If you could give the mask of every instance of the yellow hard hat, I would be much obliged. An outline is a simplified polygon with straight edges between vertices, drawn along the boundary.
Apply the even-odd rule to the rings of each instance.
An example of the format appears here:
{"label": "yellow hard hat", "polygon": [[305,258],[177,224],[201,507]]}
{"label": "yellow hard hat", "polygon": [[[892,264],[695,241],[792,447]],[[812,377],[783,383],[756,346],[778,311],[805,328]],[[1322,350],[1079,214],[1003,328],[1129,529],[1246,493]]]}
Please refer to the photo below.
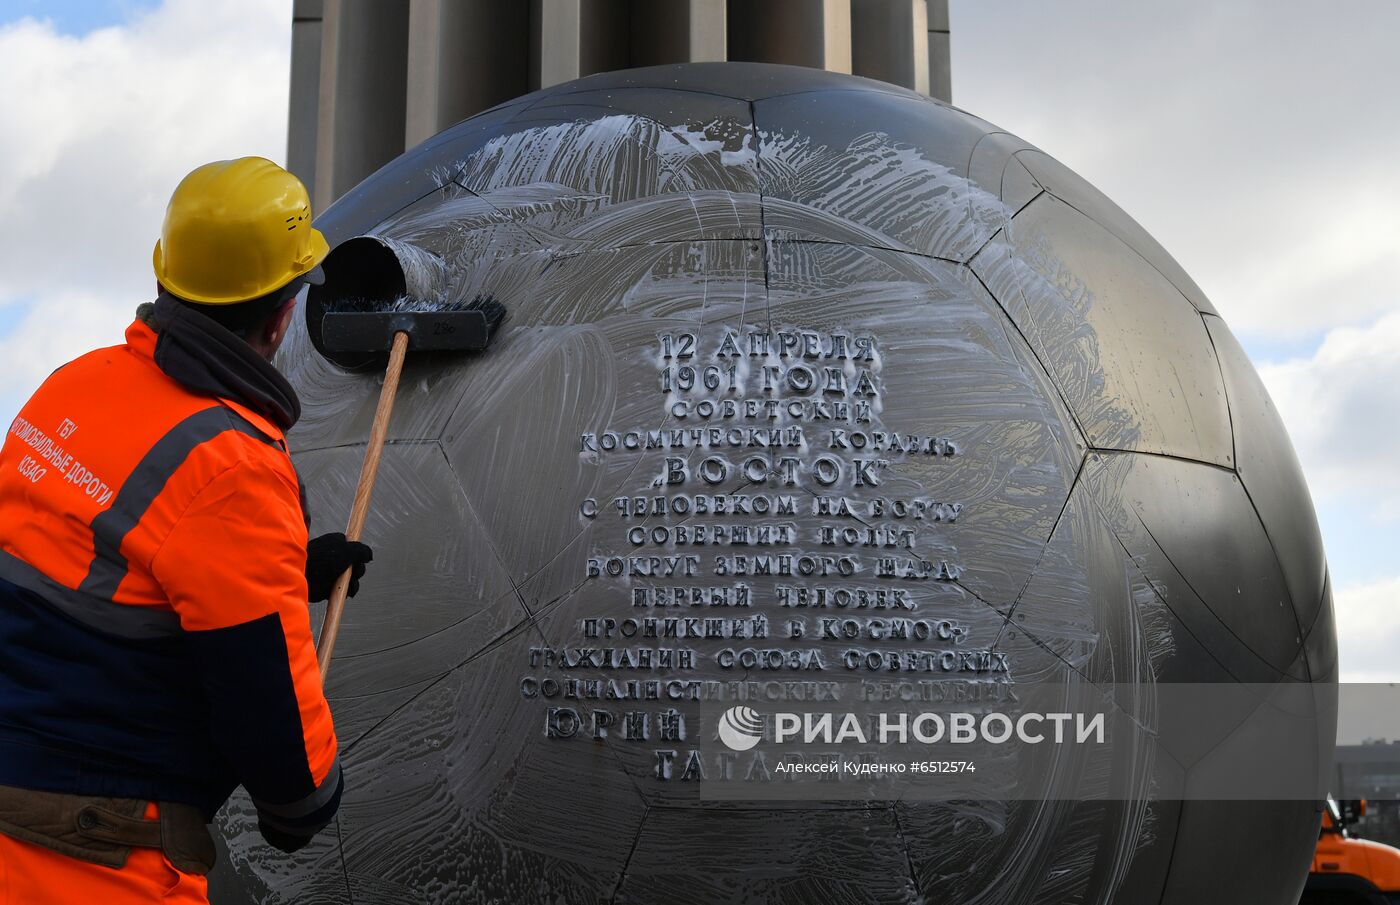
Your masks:
{"label": "yellow hard hat", "polygon": [[208,163],[188,173],[172,194],[152,257],[156,278],[165,289],[184,300],[207,304],[233,304],[263,296],[314,270],[329,252],[325,237],[311,226],[312,214],[308,193],[298,178],[271,161],[257,156]]}

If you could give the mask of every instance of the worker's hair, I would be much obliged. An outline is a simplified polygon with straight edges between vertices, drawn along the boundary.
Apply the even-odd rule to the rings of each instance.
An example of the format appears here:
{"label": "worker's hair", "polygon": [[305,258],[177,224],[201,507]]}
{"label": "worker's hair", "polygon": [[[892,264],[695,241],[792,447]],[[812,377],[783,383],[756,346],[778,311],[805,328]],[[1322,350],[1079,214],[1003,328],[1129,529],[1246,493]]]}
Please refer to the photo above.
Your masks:
{"label": "worker's hair", "polygon": [[300,291],[305,281],[298,279],[263,296],[235,304],[215,305],[195,303],[173,295],[181,303],[218,323],[244,340],[256,335],[281,305]]}

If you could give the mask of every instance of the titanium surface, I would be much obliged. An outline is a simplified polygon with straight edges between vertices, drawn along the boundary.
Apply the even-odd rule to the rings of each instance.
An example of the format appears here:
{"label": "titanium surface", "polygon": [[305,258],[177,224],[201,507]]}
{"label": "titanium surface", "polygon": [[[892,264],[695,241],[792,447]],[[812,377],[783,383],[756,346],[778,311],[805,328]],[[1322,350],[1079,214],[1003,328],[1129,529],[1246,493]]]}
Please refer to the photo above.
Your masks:
{"label": "titanium surface", "polygon": [[[695,716],[688,700],[636,702],[547,697],[546,679],[691,682],[886,681],[907,677],[860,665],[921,647],[911,642],[781,637],[797,594],[903,588],[911,617],[947,620],[990,657],[965,670],[920,677],[962,683],[1316,682],[1336,682],[1335,639],[1322,545],[1298,462],[1258,377],[1215,309],[1171,257],[1119,208],[1043,152],[967,113],[891,85],[814,70],[741,63],[670,66],[597,75],[518,99],[460,123],[399,157],[332,206],[317,222],[333,244],[367,232],[418,245],[446,260],[455,299],[491,294],[511,311],[493,347],[477,358],[413,357],[404,373],[367,532],[376,563],[347,613],[328,690],[341,742],[347,789],[340,817],[307,851],[287,858],[261,845],[247,798],[237,797],[219,819],[230,853],[214,885],[216,902],[656,902],[1261,903],[1294,902],[1316,838],[1316,803],[1179,801],[1143,779],[1168,761],[1180,784],[1238,750],[1205,736],[1189,751],[1125,744],[1100,768],[1114,800],[826,802],[704,802],[682,777],[685,739],[662,740],[665,706]],[[346,372],[317,353],[321,299],[312,295],[278,362],[303,396],[304,414],[291,439],[318,532],[342,529],[379,388],[374,371]],[[547,708],[650,712],[649,736],[547,733]],[[600,634],[603,620],[696,615],[726,619],[720,637],[631,639]],[[643,647],[693,650],[693,663],[606,668],[567,662],[570,649]],[[725,666],[723,650],[817,650],[825,674],[763,659]],[[817,575],[752,575],[759,556],[809,556]],[[1146,727],[1190,718],[1145,701],[1119,702]],[[780,519],[733,509],[739,496],[800,503]],[[769,545],[736,543],[734,528],[770,527]],[[849,499],[863,517],[820,511],[821,499]],[[765,640],[740,637],[761,614],[773,631]],[[1332,759],[1324,725],[1315,756],[1320,776]],[[656,749],[682,751],[666,779]],[[877,613],[849,611],[859,634]]]}

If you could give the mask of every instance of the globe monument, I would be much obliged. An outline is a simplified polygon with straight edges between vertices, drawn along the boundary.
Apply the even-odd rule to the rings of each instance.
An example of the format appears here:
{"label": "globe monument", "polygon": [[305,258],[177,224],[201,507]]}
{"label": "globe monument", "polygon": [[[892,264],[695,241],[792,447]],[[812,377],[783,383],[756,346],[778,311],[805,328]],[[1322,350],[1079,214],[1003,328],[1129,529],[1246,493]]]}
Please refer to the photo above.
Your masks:
{"label": "globe monument", "polygon": [[[977,707],[1034,684],[1146,689],[1115,704],[1149,735],[1174,715],[1151,692],[1178,683],[1304,686],[1335,697],[1336,652],[1326,566],[1310,500],[1286,434],[1253,368],[1216,309],[1170,256],[1116,205],[1044,152],[968,113],[885,83],[795,67],[734,63],[667,66],[597,75],[526,96],[466,120],[401,155],[318,218],[332,245],[363,235],[436,261],[435,294],[452,303],[490,296],[510,312],[496,343],[482,356],[411,355],[392,423],[366,539],[377,548],[373,577],[350,606],[328,683],[348,785],[339,819],[309,849],[289,858],[260,845],[250,804],[237,797],[220,819],[227,856],[213,887],[217,902],[635,902],[1284,903],[1300,889],[1317,830],[1317,801],[1204,801],[1191,784],[1259,753],[1225,741],[1233,725],[1182,749],[1120,744],[1066,767],[1112,795],[1060,795],[1055,774],[1033,795],[1009,796],[973,777],[958,798],[768,797],[774,770],[761,749],[718,748],[711,704],[743,706],[731,731],[775,708],[854,694],[953,695]],[[317,532],[343,527],[379,386],[375,359],[323,350],[319,320],[338,294],[355,295],[356,262],[340,256],[277,361],[301,393],[305,413],[291,440]],[[1308,761],[1321,776],[1332,756],[1323,716]],[[718,778],[754,791],[720,799],[703,791]]]}

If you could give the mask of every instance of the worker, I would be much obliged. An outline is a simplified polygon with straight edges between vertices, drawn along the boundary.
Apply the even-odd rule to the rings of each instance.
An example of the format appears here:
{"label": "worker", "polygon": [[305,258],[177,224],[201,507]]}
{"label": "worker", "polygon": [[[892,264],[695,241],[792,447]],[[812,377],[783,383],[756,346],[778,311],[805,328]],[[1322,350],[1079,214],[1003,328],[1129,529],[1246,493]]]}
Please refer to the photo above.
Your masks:
{"label": "worker", "polygon": [[265,840],[287,853],[301,848],[333,818],[341,797],[342,777],[332,719],[320,682],[307,602],[326,599],[337,576],[351,568],[353,595],[372,551],[335,533],[308,542],[309,516],[284,435],[300,415],[296,392],[270,363],[289,326],[300,287],[317,279],[328,244],[315,227],[306,189],[295,177],[269,160],[250,157],[201,165],[182,180],[172,195],[154,253],[157,299],[140,306],[122,344],[92,351],[58,368],[22,407],[0,447],[0,903],[208,903],[206,875],[215,858],[208,823],[238,784],[248,790]]}

